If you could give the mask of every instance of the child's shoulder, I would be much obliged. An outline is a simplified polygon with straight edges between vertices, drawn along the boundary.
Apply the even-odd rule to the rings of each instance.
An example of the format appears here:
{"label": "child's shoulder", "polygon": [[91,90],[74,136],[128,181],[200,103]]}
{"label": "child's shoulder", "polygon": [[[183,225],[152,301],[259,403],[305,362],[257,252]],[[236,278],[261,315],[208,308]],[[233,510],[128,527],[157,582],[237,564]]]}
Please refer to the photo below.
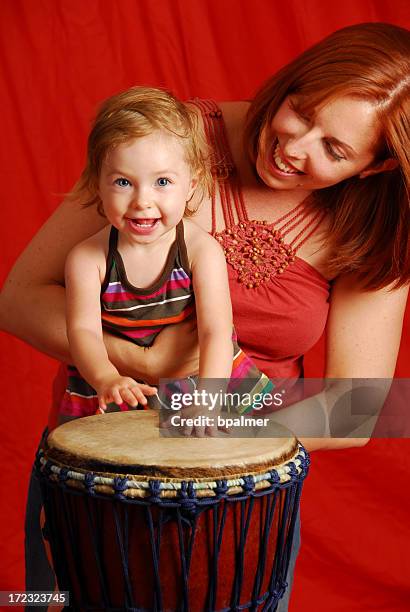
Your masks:
{"label": "child's shoulder", "polygon": [[109,239],[111,226],[106,226],[101,230],[75,245],[71,252],[74,253],[98,257],[107,257],[109,246]]}
{"label": "child's shoulder", "polygon": [[206,245],[215,245],[219,246],[219,244],[212,235],[207,232],[191,219],[183,218],[184,230],[184,234],[186,242],[192,242],[196,244],[200,243]]}
{"label": "child's shoulder", "polygon": [[195,223],[193,220],[184,218],[183,222],[184,224],[184,231],[185,241],[189,258],[191,260],[205,251],[208,253],[222,251],[220,244],[215,239],[215,238]]}

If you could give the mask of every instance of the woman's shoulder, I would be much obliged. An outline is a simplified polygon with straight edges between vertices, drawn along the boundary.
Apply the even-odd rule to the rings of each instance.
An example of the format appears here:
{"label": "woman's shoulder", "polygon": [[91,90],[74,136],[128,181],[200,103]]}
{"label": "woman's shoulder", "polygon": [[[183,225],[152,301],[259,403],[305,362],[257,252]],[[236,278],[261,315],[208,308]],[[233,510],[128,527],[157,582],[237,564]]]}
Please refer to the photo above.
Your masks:
{"label": "woman's shoulder", "polygon": [[[223,118],[226,124],[235,123],[233,124],[243,123],[250,105],[250,101],[217,101],[211,100],[212,104],[216,105],[222,112]],[[211,108],[208,109],[207,101],[200,99],[195,99],[185,102],[196,111],[198,115],[202,117],[207,111],[212,112]]]}
{"label": "woman's shoulder", "polygon": [[233,117],[241,118],[245,116],[248,110],[250,105],[250,101],[243,100],[241,101],[223,101],[217,102],[218,107],[220,108],[223,113],[224,117],[235,118]]}

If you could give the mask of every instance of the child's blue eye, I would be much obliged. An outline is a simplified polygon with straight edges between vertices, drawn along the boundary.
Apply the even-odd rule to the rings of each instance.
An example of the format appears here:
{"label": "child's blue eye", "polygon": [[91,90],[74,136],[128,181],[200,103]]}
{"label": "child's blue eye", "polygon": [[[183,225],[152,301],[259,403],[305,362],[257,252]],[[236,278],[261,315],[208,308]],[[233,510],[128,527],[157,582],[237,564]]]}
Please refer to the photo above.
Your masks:
{"label": "child's blue eye", "polygon": [[166,185],[170,184],[170,180],[169,179],[164,177],[159,177],[156,182],[158,186],[163,187],[168,186]]}
{"label": "child's blue eye", "polygon": [[114,183],[121,187],[127,187],[131,185],[130,181],[127,180],[129,179],[123,178],[119,178],[115,180]]}

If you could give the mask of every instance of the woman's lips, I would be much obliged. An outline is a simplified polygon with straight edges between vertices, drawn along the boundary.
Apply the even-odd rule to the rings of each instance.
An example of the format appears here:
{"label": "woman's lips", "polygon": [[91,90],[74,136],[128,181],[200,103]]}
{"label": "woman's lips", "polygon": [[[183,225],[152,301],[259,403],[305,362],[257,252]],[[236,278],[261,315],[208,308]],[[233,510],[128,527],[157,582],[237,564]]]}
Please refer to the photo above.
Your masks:
{"label": "woman's lips", "polygon": [[150,219],[135,219],[127,218],[126,220],[129,227],[133,233],[146,235],[151,233],[154,231],[160,220],[160,219],[156,218]]}
{"label": "woman's lips", "polygon": [[303,175],[304,173],[296,168],[294,166],[290,165],[288,161],[284,159],[278,140],[273,143],[269,159],[271,168],[278,174],[288,177],[298,175]]}

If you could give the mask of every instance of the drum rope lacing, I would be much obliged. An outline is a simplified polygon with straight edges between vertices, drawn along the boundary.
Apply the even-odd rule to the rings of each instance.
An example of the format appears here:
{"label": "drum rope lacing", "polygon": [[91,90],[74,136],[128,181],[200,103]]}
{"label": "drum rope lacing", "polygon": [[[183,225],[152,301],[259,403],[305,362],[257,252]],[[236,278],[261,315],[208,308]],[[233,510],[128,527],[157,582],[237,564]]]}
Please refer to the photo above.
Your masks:
{"label": "drum rope lacing", "polygon": [[[192,610],[190,591],[191,564],[198,523],[204,511],[212,513],[212,536],[209,543],[212,568],[209,577],[206,611],[237,612],[245,610],[258,610],[261,605],[267,612],[275,609],[287,586],[286,577],[290,556],[290,550],[303,481],[310,463],[308,454],[299,443],[295,456],[291,460],[261,474],[198,483],[191,481],[169,483],[154,479],[147,482],[136,482],[123,476],[103,477],[91,472],[81,473],[56,465],[46,459],[41,449],[37,456],[37,467],[43,479],[62,492],[62,510],[68,530],[76,567],[81,568],[82,555],[77,543],[70,513],[71,504],[63,490],[84,498],[87,522],[92,539],[102,603],[106,612],[146,612],[146,607],[137,606],[138,594],[134,586],[135,576],[130,575],[128,513],[132,511],[132,503],[145,506],[152,555],[154,588],[152,609],[158,612],[164,610],[166,594],[161,583],[161,571],[160,562],[162,529],[168,521],[176,521],[181,572],[181,598],[179,610],[185,612]],[[105,570],[100,536],[104,531],[100,513],[91,511],[92,499],[116,500],[112,505],[117,542],[121,561],[124,590],[124,606],[119,608],[110,601],[108,577]],[[218,571],[228,507],[238,502],[240,506],[239,540],[235,549],[236,558],[229,607],[217,605],[219,589]],[[257,497],[266,496],[264,528],[259,533],[259,558],[253,580],[253,586],[247,598],[243,597],[243,583],[245,576],[245,551],[249,528]],[[97,610],[87,597],[87,584],[83,575],[78,573],[80,609],[89,612]],[[276,515],[280,517],[276,539],[277,551],[271,566],[266,567],[270,547],[272,543],[271,536]],[[124,494],[131,487],[137,486],[147,490],[147,496],[142,499],[127,498]],[[59,512],[57,507],[47,514],[53,533],[54,542],[58,542],[58,528],[53,518]],[[104,496],[94,489],[98,483],[109,484],[116,493]],[[178,491],[178,498],[172,500],[161,498],[161,492],[170,488]],[[195,496],[205,486],[215,496],[199,499]],[[270,486],[255,491],[255,485],[263,480],[270,481]],[[240,484],[243,494],[234,494],[228,490]],[[81,490],[66,482],[71,479],[80,483]],[[45,500],[49,506],[55,498],[46,494]],[[154,521],[153,508],[160,510]],[[57,554],[56,559],[64,559],[65,555]],[[60,568],[64,579],[66,568]]]}
{"label": "drum rope lacing", "polygon": [[127,498],[124,494],[128,489],[135,489],[145,491],[150,494],[151,501],[157,498],[162,501],[161,492],[170,491],[179,492],[182,499],[200,502],[196,498],[197,491],[209,491],[219,497],[229,495],[229,489],[240,487],[245,494],[249,494],[259,482],[267,481],[272,485],[288,483],[305,477],[310,462],[308,454],[300,443],[296,457],[282,465],[267,471],[262,474],[242,476],[238,478],[220,479],[198,482],[181,480],[177,482],[163,482],[156,477],[145,481],[140,481],[120,476],[108,477],[89,472],[82,473],[68,468],[55,465],[49,460],[45,458],[43,449],[39,449],[37,460],[41,471],[48,475],[52,474],[56,475],[60,483],[64,483],[68,480],[74,480],[82,484],[87,492],[93,495],[95,486],[102,485],[113,488],[115,497]]}

